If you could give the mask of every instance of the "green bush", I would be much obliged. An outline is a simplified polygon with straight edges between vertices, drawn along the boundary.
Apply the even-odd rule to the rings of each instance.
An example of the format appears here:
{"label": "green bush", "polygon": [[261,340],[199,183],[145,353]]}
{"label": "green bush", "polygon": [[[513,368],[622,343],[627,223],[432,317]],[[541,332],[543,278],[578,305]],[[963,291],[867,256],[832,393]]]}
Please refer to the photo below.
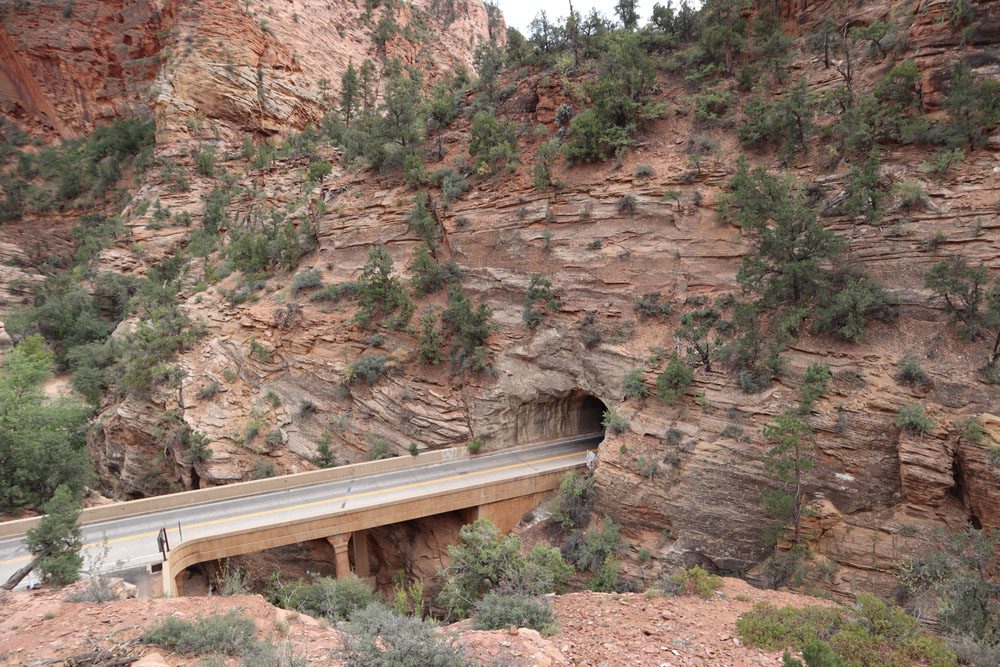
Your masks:
{"label": "green bush", "polygon": [[192,622],[175,616],[169,616],[145,632],[141,638],[142,642],[163,647],[173,652],[184,655],[215,653],[230,655],[239,655],[252,646],[256,640],[256,627],[252,619],[240,610],[231,610],[223,614],[198,618]]}
{"label": "green bush", "polygon": [[380,353],[374,353],[364,355],[348,366],[345,376],[345,384],[351,385],[360,382],[369,386],[374,385],[392,372],[389,357]]}
{"label": "green bush", "polygon": [[801,80],[796,86],[775,102],[768,102],[759,98],[752,98],[744,104],[745,122],[738,128],[737,135],[742,145],[747,148],[777,147],[783,160],[787,163],[806,150],[810,138],[815,131],[814,116],[816,104],[814,98],[809,92],[805,80]]}
{"label": "green bush", "polygon": [[521,554],[521,539],[502,535],[491,522],[485,519],[478,520],[460,529],[460,544],[448,547],[450,561],[442,574],[446,580],[438,599],[451,618],[465,618],[477,602],[488,593],[535,595],[555,591],[565,583],[571,572],[557,550],[538,544],[526,557]]}
{"label": "green bush", "polygon": [[468,188],[468,181],[463,175],[452,169],[448,169],[440,178],[440,185],[442,193],[443,204],[446,209],[450,206],[450,203],[461,196]]}
{"label": "green bush", "polygon": [[920,365],[919,360],[908,352],[905,356],[895,364],[899,369],[896,375],[896,379],[903,383],[916,388],[924,388],[929,387],[932,383],[930,378]]}
{"label": "green bush", "polygon": [[624,432],[628,428],[629,424],[628,420],[612,408],[608,408],[603,412],[602,419],[602,427],[611,434],[619,434]]}
{"label": "green bush", "polygon": [[951,171],[952,167],[965,160],[965,153],[959,148],[941,149],[932,161],[922,163],[922,168],[927,171],[942,179]]}
{"label": "green bush", "polygon": [[526,291],[523,318],[525,325],[530,329],[536,328],[542,321],[544,315],[535,305],[539,303],[543,304],[546,310],[551,311],[558,309],[561,305],[561,301],[555,294],[549,280],[538,274],[532,274],[529,285]]}
{"label": "green bush", "polygon": [[437,327],[437,317],[432,309],[428,309],[421,318],[420,331],[418,339],[418,358],[424,363],[432,365],[440,364],[445,359],[442,349],[442,337]]}
{"label": "green bush", "polygon": [[352,573],[348,576],[340,578],[321,577],[310,583],[299,581],[285,583],[276,578],[272,581],[267,594],[269,601],[283,608],[295,610],[316,617],[321,617],[333,621],[347,621],[355,611],[362,609],[374,602],[374,594],[368,584]]}
{"label": "green bush", "polygon": [[610,153],[619,155],[632,143],[633,138],[642,127],[662,113],[662,107],[652,100],[656,77],[655,68],[637,34],[630,31],[620,31],[610,36],[607,40],[596,81],[586,85],[586,92],[594,106],[575,115],[569,125],[569,138],[563,149],[569,162],[587,162],[604,160]]}
{"label": "green bush", "polygon": [[418,245],[414,252],[413,260],[410,266],[411,284],[417,294],[424,295],[437,292],[446,285],[458,281],[458,266],[453,261],[447,263],[443,266],[439,265],[432,256],[429,244],[425,242]]}
{"label": "green bush", "polygon": [[521,628],[529,628],[548,633],[553,630],[554,618],[551,608],[545,600],[523,594],[503,595],[492,590],[476,603],[473,614],[474,627],[479,630],[505,630],[512,627]]}
{"label": "green bush", "polygon": [[356,282],[356,287],[360,308],[355,317],[355,321],[364,326],[375,320],[385,323],[391,328],[398,329],[404,327],[409,321],[415,307],[406,295],[396,274],[392,259],[385,247],[379,243],[369,248],[367,260],[362,270],[362,274]]}
{"label": "green bush", "polygon": [[483,111],[475,114],[470,131],[469,153],[475,160],[473,168],[476,174],[486,176],[502,169],[511,172],[517,167],[517,140],[513,123],[499,120],[491,113]]}
{"label": "green bush", "polygon": [[915,180],[906,180],[899,183],[896,187],[896,191],[899,198],[899,204],[902,209],[906,211],[911,212],[922,210],[928,206],[929,200],[926,192],[921,183]]}
{"label": "green bush", "polygon": [[984,146],[989,133],[1000,120],[1000,83],[990,78],[976,78],[968,64],[960,59],[956,62],[952,75],[952,81],[944,105],[949,115],[949,123],[946,129],[945,140],[953,145],[967,143],[972,149]]}
{"label": "green bush", "polygon": [[347,667],[473,667],[471,663],[458,648],[454,646],[429,623],[413,617],[400,615],[379,604],[373,604],[354,613],[345,628],[343,656]]}
{"label": "green bush", "polygon": [[581,527],[587,523],[595,498],[596,488],[593,476],[572,471],[567,473],[561,478],[559,488],[552,505],[551,512],[551,520],[556,523],[565,530]]}
{"label": "green bush", "polygon": [[309,300],[315,302],[338,302],[345,298],[356,296],[358,292],[358,287],[356,282],[344,282],[332,285],[328,285],[311,296]]}
{"label": "green bush", "polygon": [[366,461],[376,461],[395,457],[396,453],[393,453],[388,440],[384,436],[368,434],[366,438],[369,447],[366,457]]}
{"label": "green bush", "polygon": [[856,343],[862,341],[867,323],[872,320],[890,322],[897,318],[899,310],[898,299],[887,292],[867,276],[850,272],[837,272],[830,276],[829,283],[817,303],[813,330],[849,342]]}
{"label": "green bush", "polygon": [[564,544],[563,551],[564,557],[573,562],[579,571],[586,571],[597,572],[607,559],[618,553],[622,547],[620,528],[609,516],[605,516],[601,528],[587,531],[580,540],[575,542],[571,540]]}
{"label": "green bush", "polygon": [[963,646],[963,652],[988,654],[1000,652],[1000,564],[995,557],[1000,541],[1000,532],[988,528],[983,530],[968,527],[949,533],[934,534],[927,550],[918,554],[902,567],[899,578],[902,585],[902,596],[906,604],[917,610],[932,610],[940,624],[941,631],[951,637],[957,646]]}
{"label": "green bush", "polygon": [[811,412],[815,401],[827,392],[829,388],[829,382],[832,376],[828,366],[821,364],[815,363],[810,365],[804,375],[800,393],[800,399],[799,414],[805,415]]}
{"label": "green bush", "polygon": [[609,557],[604,559],[588,584],[588,588],[593,591],[598,592],[613,593],[622,592],[622,584],[620,566],[617,559]]}
{"label": "green bush", "polygon": [[895,426],[908,431],[914,434],[922,434],[927,432],[934,428],[934,421],[926,414],[922,405],[911,403],[900,407],[894,422]]}
{"label": "green bush", "polygon": [[121,354],[114,368],[114,389],[123,395],[128,393],[145,394],[158,386],[178,384],[180,378],[176,369],[169,364],[178,352],[190,346],[202,333],[202,328],[194,325],[183,311],[172,305],[168,306],[158,306],[148,311],[145,318],[139,321],[133,331],[125,336],[120,346]]}
{"label": "green bush", "polygon": [[712,124],[723,120],[732,112],[738,97],[730,91],[716,87],[704,89],[694,95],[693,99],[695,107],[695,119],[703,123]]}
{"label": "green bush", "polygon": [[712,597],[724,584],[722,577],[710,574],[697,565],[686,569],[678,569],[669,576],[670,588],[682,594],[695,595],[706,599]]}
{"label": "green bush", "polygon": [[77,495],[63,484],[57,488],[52,496],[42,507],[45,514],[38,525],[27,531],[26,544],[30,553],[39,559],[36,566],[43,579],[57,586],[64,586],[77,581],[84,560],[80,554],[83,544],[79,521],[80,506]]}
{"label": "green bush", "polygon": [[622,391],[627,398],[643,399],[649,395],[650,391],[645,382],[642,368],[633,368],[628,371],[623,379],[622,386]]}
{"label": "green bush", "polygon": [[635,301],[635,307],[642,318],[654,318],[664,320],[668,318],[672,311],[672,307],[668,300],[663,297],[658,291],[644,294]]}
{"label": "green bush", "polygon": [[680,360],[675,352],[671,357],[665,370],[657,376],[656,385],[656,396],[661,402],[671,404],[684,395],[692,382],[694,375],[694,370]]}
{"label": "green bush", "polygon": [[560,154],[560,145],[557,139],[551,139],[539,145],[534,154],[534,161],[532,165],[532,169],[534,188],[543,189],[550,187],[554,184],[552,171]]}
{"label": "green bush", "polygon": [[480,372],[486,369],[486,357],[488,353],[485,343],[493,327],[491,310],[487,304],[481,303],[474,307],[458,285],[452,285],[449,289],[447,305],[441,316],[446,335],[450,338],[450,358],[452,367],[462,372]]}
{"label": "green bush", "polygon": [[210,149],[203,149],[197,151],[195,155],[195,165],[197,173],[207,177],[213,177],[215,174],[216,156],[214,151]]}
{"label": "green bush", "polygon": [[320,272],[316,269],[307,269],[307,270],[297,273],[292,280],[291,291],[294,294],[309,289],[319,288],[323,286]]}
{"label": "green bush", "polygon": [[408,214],[409,230],[425,241],[428,246],[432,246],[441,236],[443,230],[435,217],[428,207],[429,202],[426,193],[421,192],[414,195],[414,202]]}
{"label": "green bush", "polygon": [[307,173],[307,182],[312,183],[321,182],[324,178],[330,174],[332,170],[332,166],[330,162],[325,160],[310,162]]}
{"label": "green bush", "polygon": [[767,603],[758,603],[752,611],[742,614],[737,621],[737,634],[745,643],[767,650],[779,650],[790,647],[799,650],[811,645],[810,655],[829,657],[829,652],[816,646],[816,642],[825,642],[841,662],[826,662],[837,665],[849,664],[861,667],[883,667],[887,665],[909,665],[921,662],[936,667],[954,667],[958,664],[954,653],[947,648],[942,641],[922,632],[916,622],[897,607],[890,606],[870,594],[861,593],[855,607],[775,607]]}

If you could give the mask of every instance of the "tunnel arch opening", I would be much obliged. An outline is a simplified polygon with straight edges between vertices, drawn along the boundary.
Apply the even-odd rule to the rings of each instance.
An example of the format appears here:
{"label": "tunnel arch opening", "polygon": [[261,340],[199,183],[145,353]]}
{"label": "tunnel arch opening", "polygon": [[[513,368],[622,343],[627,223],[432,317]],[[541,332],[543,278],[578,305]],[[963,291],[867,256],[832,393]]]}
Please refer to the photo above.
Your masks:
{"label": "tunnel arch opening", "polygon": [[516,444],[524,444],[593,433],[604,433],[602,422],[607,406],[600,398],[589,392],[581,389],[573,389],[565,392],[539,394],[532,400],[521,403],[515,408],[514,431],[513,436]]}

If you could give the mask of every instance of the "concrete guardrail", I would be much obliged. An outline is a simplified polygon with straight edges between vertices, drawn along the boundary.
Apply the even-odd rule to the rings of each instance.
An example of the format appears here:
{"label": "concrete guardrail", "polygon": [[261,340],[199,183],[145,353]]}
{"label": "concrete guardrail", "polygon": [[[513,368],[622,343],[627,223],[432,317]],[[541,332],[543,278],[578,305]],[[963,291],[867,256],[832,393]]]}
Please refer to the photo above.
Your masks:
{"label": "concrete guardrail", "polygon": [[[80,524],[89,524],[135,516],[147,513],[197,505],[212,502],[348,479],[468,459],[470,455],[466,447],[456,447],[425,452],[414,456],[408,454],[381,460],[351,464],[330,468],[226,485],[92,507],[81,511]],[[23,535],[41,521],[41,516],[0,523],[0,540]]]}

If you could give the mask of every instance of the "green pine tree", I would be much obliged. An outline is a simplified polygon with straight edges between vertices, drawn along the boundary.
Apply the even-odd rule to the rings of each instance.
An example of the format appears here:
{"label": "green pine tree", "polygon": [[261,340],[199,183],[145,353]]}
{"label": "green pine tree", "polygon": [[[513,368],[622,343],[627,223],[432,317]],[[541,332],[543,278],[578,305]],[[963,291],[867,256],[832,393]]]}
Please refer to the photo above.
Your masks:
{"label": "green pine tree", "polygon": [[79,522],[79,501],[73,492],[66,486],[60,486],[43,508],[46,514],[38,525],[28,531],[26,540],[30,553],[40,558],[36,566],[46,580],[57,586],[64,586],[77,580],[83,563],[80,553],[82,546],[82,537]]}

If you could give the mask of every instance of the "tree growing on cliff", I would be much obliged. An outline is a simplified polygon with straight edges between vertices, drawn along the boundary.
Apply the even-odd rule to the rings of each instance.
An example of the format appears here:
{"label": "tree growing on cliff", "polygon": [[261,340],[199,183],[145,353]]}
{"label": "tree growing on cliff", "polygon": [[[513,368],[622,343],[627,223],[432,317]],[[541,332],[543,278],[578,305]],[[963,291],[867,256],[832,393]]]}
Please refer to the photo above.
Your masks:
{"label": "tree growing on cliff", "polygon": [[672,404],[685,394],[693,380],[694,372],[692,368],[679,359],[675,351],[666,368],[657,376],[656,385],[656,396],[663,403]]}
{"label": "tree growing on cliff", "polygon": [[83,563],[80,553],[82,546],[82,539],[79,522],[79,502],[75,493],[63,484],[57,488],[51,499],[47,501],[43,507],[46,514],[38,525],[27,532],[26,540],[29,552],[38,559],[36,566],[45,580],[57,586],[64,586],[77,580]]}
{"label": "tree growing on cliff", "polygon": [[444,360],[443,343],[441,335],[437,328],[438,318],[433,310],[427,309],[421,319],[421,326],[418,342],[419,346],[418,357],[423,363],[434,365],[440,364]]}
{"label": "tree growing on cliff", "polygon": [[[375,244],[369,247],[367,260],[356,283],[359,303],[361,307],[355,316],[355,321],[363,326],[367,326],[376,319],[394,329],[402,328],[408,323],[415,307],[406,295],[395,271],[392,259],[384,245]],[[386,320],[390,315],[394,315],[391,320]]]}
{"label": "tree growing on cliff", "polygon": [[967,144],[971,150],[985,145],[989,131],[1000,122],[1000,83],[990,78],[977,79],[969,66],[961,60],[955,65],[950,89],[944,103],[950,119],[944,138],[946,142],[954,145]]}
{"label": "tree growing on cliff", "polygon": [[803,475],[814,466],[813,453],[814,444],[811,426],[805,420],[789,412],[777,417],[761,431],[771,445],[765,456],[764,467],[777,483],[776,487],[763,494],[764,512],[775,521],[765,532],[765,542],[771,546],[777,543],[789,522],[793,528],[793,543],[798,544],[800,540],[800,531],[804,505],[803,487]]}
{"label": "tree growing on cliff", "polygon": [[[1000,657],[1000,567],[996,558],[997,551],[1000,547],[1000,532],[988,528],[980,530],[969,527],[951,533],[937,535],[926,552],[916,556],[902,568],[900,576],[906,608],[919,617],[932,612],[940,622],[942,631],[952,637],[951,642],[957,648],[965,648],[964,653],[977,652],[985,661],[967,664],[995,664]],[[992,662],[986,662],[986,656],[993,656]]]}
{"label": "tree growing on cliff", "polygon": [[988,272],[982,261],[977,265],[971,265],[959,254],[934,265],[925,276],[924,281],[925,286],[934,292],[936,298],[943,302],[946,311],[954,324],[958,324],[966,336],[973,339],[980,334],[983,323],[983,305],[987,295],[988,285]]}
{"label": "tree growing on cliff", "polygon": [[706,55],[709,62],[717,65],[727,77],[732,74],[737,59],[742,53],[746,45],[748,30],[748,23],[744,15],[749,4],[748,0],[716,0],[706,4],[701,13],[702,25],[700,36],[700,44]]}
{"label": "tree growing on cliff", "polygon": [[351,121],[355,119],[359,112],[362,102],[362,93],[357,71],[353,64],[353,60],[350,60],[347,68],[341,78],[340,105],[340,113],[343,118],[346,127],[351,127]]}
{"label": "tree growing on cliff", "polygon": [[488,353],[485,343],[493,327],[491,308],[485,303],[480,303],[474,307],[472,303],[465,295],[459,285],[452,285],[449,289],[447,306],[442,314],[442,321],[451,343],[450,359],[453,367],[456,371],[477,373],[486,369]]}
{"label": "tree growing on cliff", "polygon": [[825,229],[800,189],[796,188],[790,178],[771,175],[761,167],[751,168],[747,160],[741,156],[737,172],[729,183],[729,189],[720,202],[721,220],[737,222],[753,239],[753,248],[745,258],[737,276],[738,281],[745,291],[759,293],[765,306],[797,305],[814,297],[820,290],[829,272],[824,266],[824,261],[839,257],[844,242],[835,232]]}

